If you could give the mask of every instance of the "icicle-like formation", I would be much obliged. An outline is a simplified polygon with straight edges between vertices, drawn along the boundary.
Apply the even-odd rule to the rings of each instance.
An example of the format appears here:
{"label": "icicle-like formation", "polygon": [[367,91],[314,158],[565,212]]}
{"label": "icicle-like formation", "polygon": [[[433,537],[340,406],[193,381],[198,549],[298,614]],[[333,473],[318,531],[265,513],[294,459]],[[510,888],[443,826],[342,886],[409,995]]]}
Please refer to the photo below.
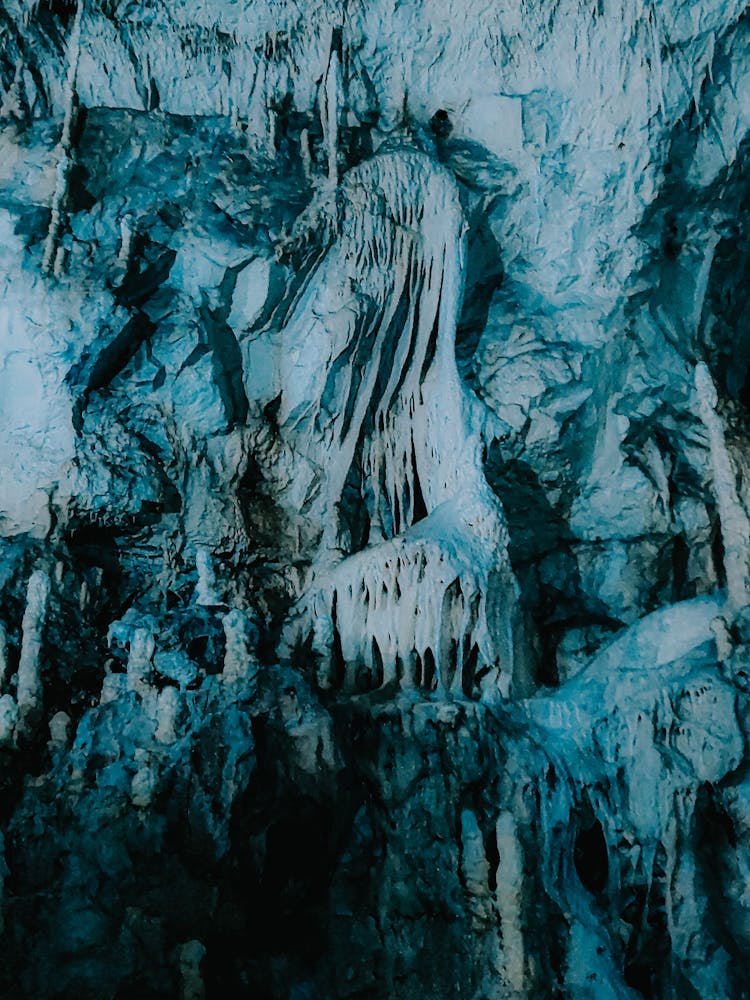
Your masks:
{"label": "icicle-like formation", "polygon": [[43,633],[50,590],[50,578],[45,572],[38,570],[31,575],[28,586],[26,604],[22,625],[22,641],[18,672],[17,696],[19,715],[19,729],[22,733],[27,731],[36,721],[41,710],[42,700],[42,687],[40,658]]}
{"label": "icicle-like formation", "polygon": [[750,604],[750,586],[746,550],[747,542],[750,537],[750,522],[737,493],[736,475],[726,444],[722,422],[716,411],[717,392],[707,366],[702,362],[695,367],[694,380],[699,406],[699,414],[708,434],[714,489],[721,525],[729,605],[736,610]]}
{"label": "icicle-like formation", "polygon": [[75,16],[68,44],[68,69],[65,87],[65,112],[61,136],[58,146],[58,160],[56,170],[56,180],[51,209],[51,218],[45,245],[42,267],[44,273],[48,274],[55,268],[58,261],[58,241],[64,219],[64,206],[67,195],[69,174],[72,163],[72,129],[74,120],[76,87],[80,49],[81,27],[85,0],[78,0]]}
{"label": "icicle-like formation", "polygon": [[359,449],[374,538],[395,536],[471,482],[483,482],[478,437],[471,431],[472,415],[455,367],[454,345],[464,263],[463,218],[453,178],[422,154],[405,149],[377,156],[349,173],[342,186],[344,199],[339,239],[323,260],[284,332],[279,421],[298,453],[317,465],[321,453],[335,457],[323,471],[326,491],[320,496],[321,520],[330,522],[327,541],[337,548],[335,519],[325,516],[338,504]]}
{"label": "icicle-like formation", "polygon": [[267,131],[268,125],[266,95],[266,63],[262,60],[258,65],[248,109],[248,141],[251,151],[259,152],[266,148],[267,142]]}
{"label": "icicle-like formation", "polygon": [[[513,635],[504,613],[511,586],[497,559],[497,536],[503,525],[491,515],[487,497],[465,495],[455,505],[447,502],[432,515],[399,537],[373,546],[345,560],[319,578],[319,587],[308,607],[313,621],[331,623],[326,635],[317,626],[315,650],[326,666],[320,670],[323,687],[333,686],[343,666],[343,689],[353,692],[396,683],[403,689],[420,689],[455,695],[472,694],[481,674],[499,664],[509,669],[513,656]],[[509,674],[499,681],[507,694]]]}
{"label": "icicle-like formation", "polygon": [[338,122],[339,108],[341,104],[341,74],[338,53],[332,48],[327,72],[321,92],[321,111],[322,125],[327,154],[328,166],[328,177],[330,184],[335,186],[338,182]]}
{"label": "icicle-like formation", "polygon": [[[507,555],[507,533],[501,508],[484,479],[474,406],[463,390],[455,364],[455,329],[461,302],[464,259],[464,220],[454,180],[426,156],[408,148],[380,154],[344,178],[338,238],[300,299],[284,334],[280,424],[294,451],[287,459],[297,470],[294,501],[324,526],[320,552],[313,569],[312,586],[287,637],[291,644],[313,631],[322,682],[362,690],[397,681],[404,686],[473,694],[477,676],[500,676],[500,689],[507,693],[514,669],[511,618],[516,591]],[[345,525],[354,481],[369,521],[370,547],[342,561],[341,556],[354,547]],[[347,663],[343,679],[338,659]],[[331,460],[321,468],[321,453]]]}

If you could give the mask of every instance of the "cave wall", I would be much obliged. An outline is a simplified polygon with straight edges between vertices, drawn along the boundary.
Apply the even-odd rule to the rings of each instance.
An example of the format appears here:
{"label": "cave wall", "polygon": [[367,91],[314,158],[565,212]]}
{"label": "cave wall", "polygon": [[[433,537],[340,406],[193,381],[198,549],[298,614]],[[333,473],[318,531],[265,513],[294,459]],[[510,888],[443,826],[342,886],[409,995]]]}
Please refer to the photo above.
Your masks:
{"label": "cave wall", "polygon": [[744,0],[636,4],[613,0],[520,3],[290,0],[182,5],[141,0],[1,0],[0,22],[0,994],[23,997],[515,998],[742,997],[750,940],[748,735],[750,334],[747,329],[750,102],[750,20]]}

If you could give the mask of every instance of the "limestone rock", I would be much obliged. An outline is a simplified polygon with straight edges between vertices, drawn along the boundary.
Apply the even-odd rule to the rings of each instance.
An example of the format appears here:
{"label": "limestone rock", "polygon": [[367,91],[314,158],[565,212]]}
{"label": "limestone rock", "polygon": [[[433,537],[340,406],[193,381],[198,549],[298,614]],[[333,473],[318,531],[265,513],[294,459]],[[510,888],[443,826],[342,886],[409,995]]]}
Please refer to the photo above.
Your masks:
{"label": "limestone rock", "polygon": [[750,5],[747,0],[613,0],[488,4],[483,0],[265,0],[180,4],[170,0],[0,0],[0,995],[23,998],[260,996],[336,1000],[744,997],[750,950],[750,457],[750,222]]}

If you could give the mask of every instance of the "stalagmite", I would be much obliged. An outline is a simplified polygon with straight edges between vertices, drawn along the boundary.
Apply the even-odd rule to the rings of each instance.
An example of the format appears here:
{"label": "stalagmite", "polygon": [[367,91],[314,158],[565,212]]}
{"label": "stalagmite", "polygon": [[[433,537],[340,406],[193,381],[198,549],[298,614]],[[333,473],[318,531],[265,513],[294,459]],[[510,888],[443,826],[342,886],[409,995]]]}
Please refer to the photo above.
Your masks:
{"label": "stalagmite", "polygon": [[225,635],[225,644],[224,667],[222,677],[227,683],[245,679],[252,682],[258,674],[258,665],[256,651],[258,636],[258,629],[246,612],[235,609],[221,619]]}
{"label": "stalagmite", "polygon": [[707,366],[702,362],[695,367],[694,378],[695,388],[698,399],[700,417],[708,433],[713,487],[719,512],[724,550],[724,563],[726,572],[728,600],[735,611],[750,604],[750,585],[747,544],[750,537],[750,522],[738,495],[736,483],[736,473],[726,444],[723,426],[716,409],[718,399],[716,389]]}
{"label": "stalagmite", "polygon": [[156,765],[149,750],[142,748],[138,748],[135,753],[135,760],[137,769],[131,783],[131,802],[137,809],[148,809],[151,804],[157,787],[158,777]]}
{"label": "stalagmite", "polygon": [[156,737],[157,741],[163,744],[172,744],[177,738],[179,717],[182,704],[180,693],[176,687],[166,686],[158,695],[156,714],[157,722]]}
{"label": "stalagmite", "polygon": [[525,951],[522,924],[522,908],[524,878],[523,857],[519,843],[516,822],[510,813],[504,812],[499,815],[496,825],[497,848],[499,857],[496,879],[496,901],[501,923],[503,977],[516,996],[524,995]]}
{"label": "stalagmite", "polygon": [[216,607],[223,603],[216,589],[217,583],[211,555],[206,549],[198,549],[196,553],[196,566],[198,577],[195,594],[196,605],[203,607]]}
{"label": "stalagmite", "polygon": [[7,693],[0,697],[0,745],[7,746],[13,742],[19,715],[17,702],[11,694]]}
{"label": "stalagmite", "polygon": [[731,634],[726,620],[722,617],[717,617],[711,622],[710,629],[715,638],[717,653],[717,658],[720,663],[726,663],[730,658],[733,651],[733,644]]}
{"label": "stalagmite", "polygon": [[333,684],[332,669],[333,644],[336,634],[336,628],[332,616],[321,611],[314,616],[311,648],[317,662],[316,676],[319,687],[323,690],[329,690]]}
{"label": "stalagmite", "polygon": [[125,674],[112,672],[110,663],[105,666],[105,673],[102,682],[99,701],[102,706],[116,700],[127,687],[128,680]]}
{"label": "stalagmite", "polygon": [[628,1],[340,0],[8,0],[0,5],[0,902],[0,997],[287,997],[291,1000],[521,1000],[557,996],[583,1000],[743,996],[750,954],[750,343],[746,282],[750,269],[750,0]]}
{"label": "stalagmite", "polygon": [[205,993],[205,989],[200,969],[203,960],[206,954],[206,948],[199,940],[193,940],[182,945],[179,950],[179,961],[181,981],[180,986],[180,1000],[203,1000]]}
{"label": "stalagmite", "polygon": [[470,895],[480,899],[489,896],[489,869],[482,836],[475,813],[470,810],[463,810],[461,816],[462,871],[467,891]]}
{"label": "stalagmite", "polygon": [[153,658],[155,650],[155,641],[152,633],[147,628],[136,628],[131,638],[129,655],[127,665],[127,689],[143,694],[150,692],[153,669]]}
{"label": "stalagmite", "polygon": [[40,717],[42,705],[41,648],[50,592],[50,580],[48,574],[41,570],[36,570],[31,576],[28,584],[25,608],[22,625],[22,642],[18,670],[17,702],[19,715],[18,730],[21,734],[28,734]]}
{"label": "stalagmite", "polygon": [[71,725],[70,715],[60,710],[49,720],[49,727],[50,739],[48,745],[52,753],[64,753],[69,745]]}

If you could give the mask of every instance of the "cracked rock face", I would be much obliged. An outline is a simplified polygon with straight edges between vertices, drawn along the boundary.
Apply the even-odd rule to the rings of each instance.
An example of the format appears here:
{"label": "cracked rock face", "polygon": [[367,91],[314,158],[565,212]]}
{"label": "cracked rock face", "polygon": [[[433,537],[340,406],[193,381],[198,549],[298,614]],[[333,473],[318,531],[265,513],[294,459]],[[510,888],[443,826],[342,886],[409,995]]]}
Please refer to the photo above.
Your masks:
{"label": "cracked rock face", "polygon": [[477,0],[265,0],[184,5],[137,0],[0,0],[0,995],[27,998],[263,997],[302,1000],[742,998],[750,952],[750,653],[750,334],[748,330],[750,151],[750,5],[742,0],[481,3]]}

